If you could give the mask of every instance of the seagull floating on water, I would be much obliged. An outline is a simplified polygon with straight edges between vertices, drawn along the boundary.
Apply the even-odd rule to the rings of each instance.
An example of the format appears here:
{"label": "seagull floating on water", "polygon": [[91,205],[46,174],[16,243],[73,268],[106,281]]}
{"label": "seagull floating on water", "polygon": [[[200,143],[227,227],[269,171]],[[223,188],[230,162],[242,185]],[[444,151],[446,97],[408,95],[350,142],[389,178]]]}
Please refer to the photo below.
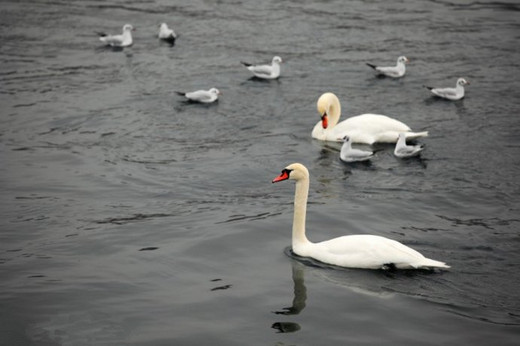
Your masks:
{"label": "seagull floating on water", "polygon": [[131,24],[125,24],[122,30],[122,34],[116,35],[108,35],[102,32],[96,32],[100,36],[99,40],[109,46],[116,47],[127,47],[132,45],[133,41],[131,32],[135,30]]}
{"label": "seagull floating on water", "polygon": [[158,38],[173,44],[175,41],[177,37],[176,33],[171,28],[170,29],[166,23],[162,23],[159,27]]}
{"label": "seagull floating on water", "polygon": [[422,150],[424,149],[424,145],[407,145],[406,142],[406,138],[405,133],[399,133],[398,138],[395,149],[394,150],[394,155],[397,157],[402,158],[411,157],[419,155]]}
{"label": "seagull floating on water", "polygon": [[371,67],[379,73],[379,74],[394,78],[398,78],[404,76],[406,71],[405,63],[407,63],[410,61],[404,56],[400,56],[397,60],[397,65],[395,66],[384,67],[378,66],[369,63],[365,63]]}
{"label": "seagull floating on water", "polygon": [[222,93],[216,88],[212,88],[208,90],[199,90],[191,92],[175,92],[178,94],[185,97],[189,100],[194,102],[205,103],[211,103],[218,100],[218,96]]}
{"label": "seagull floating on water", "polygon": [[340,155],[340,159],[345,162],[356,162],[369,160],[374,154],[372,151],[368,151],[352,148],[352,142],[349,136],[344,136],[342,139],[344,142],[341,149]]}
{"label": "seagull floating on water", "polygon": [[450,100],[459,100],[463,98],[465,93],[464,89],[464,85],[469,85],[470,83],[463,78],[459,78],[456,83],[456,88],[436,88],[425,86],[428,89],[436,96]]}
{"label": "seagull floating on water", "polygon": [[245,62],[240,62],[246,66],[248,70],[252,72],[256,77],[263,79],[277,79],[280,75],[281,69],[280,65],[282,61],[281,57],[278,56],[274,56],[271,65],[255,65]]}

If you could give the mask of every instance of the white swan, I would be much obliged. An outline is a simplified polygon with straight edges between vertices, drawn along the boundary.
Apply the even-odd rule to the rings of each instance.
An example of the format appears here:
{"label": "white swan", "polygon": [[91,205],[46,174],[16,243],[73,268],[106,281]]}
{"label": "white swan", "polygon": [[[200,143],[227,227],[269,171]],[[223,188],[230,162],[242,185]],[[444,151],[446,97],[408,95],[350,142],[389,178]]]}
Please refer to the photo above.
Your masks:
{"label": "white swan", "polygon": [[439,97],[455,101],[455,100],[459,100],[463,98],[465,94],[464,85],[469,85],[470,83],[463,78],[459,78],[456,83],[456,88],[436,88],[425,86],[428,89],[435,95]]}
{"label": "white swan", "polygon": [[107,45],[114,47],[127,47],[132,45],[133,41],[131,32],[135,30],[131,24],[125,24],[122,30],[122,34],[118,35],[108,35],[102,32],[96,32],[100,36],[99,40]]}
{"label": "white swan", "polygon": [[343,267],[370,269],[396,268],[401,269],[436,268],[450,268],[445,263],[427,258],[418,252],[398,242],[384,237],[373,235],[352,235],[340,237],[317,243],[312,243],[307,239],[305,231],[306,210],[309,186],[309,173],[304,165],[297,163],[293,163],[285,168],[279,176],[274,179],[273,183],[289,179],[296,181],[292,235],[292,251],[300,256],[310,257],[321,262]]}
{"label": "white swan", "polygon": [[357,143],[372,144],[377,142],[390,143],[396,143],[399,132],[404,132],[407,139],[412,139],[427,136],[429,132],[411,132],[411,129],[405,124],[399,121],[384,115],[372,114],[364,114],[352,117],[338,123],[341,115],[341,109],[340,102],[336,95],[330,92],[324,94],[318,99],[317,106],[321,119],[315,126],[312,132],[312,137],[319,140],[330,141],[341,141],[345,136],[349,136],[353,143]]}
{"label": "white swan", "polygon": [[397,59],[397,62],[396,66],[388,66],[384,67],[378,66],[368,63],[366,63],[367,65],[371,67],[375,70],[380,74],[390,77],[394,78],[398,78],[404,76],[406,71],[405,63],[408,63],[409,61],[405,56],[401,56]]}
{"label": "white swan", "polygon": [[280,64],[282,63],[282,59],[278,56],[273,56],[271,65],[255,65],[245,62],[240,62],[246,66],[248,70],[252,72],[257,78],[266,79],[275,79],[280,76],[281,70]]}
{"label": "white swan", "polygon": [[404,133],[400,133],[399,138],[397,142],[394,150],[394,154],[396,157],[403,158],[411,157],[419,155],[422,150],[424,149],[424,145],[420,144],[416,145],[407,145],[406,143],[406,139]]}

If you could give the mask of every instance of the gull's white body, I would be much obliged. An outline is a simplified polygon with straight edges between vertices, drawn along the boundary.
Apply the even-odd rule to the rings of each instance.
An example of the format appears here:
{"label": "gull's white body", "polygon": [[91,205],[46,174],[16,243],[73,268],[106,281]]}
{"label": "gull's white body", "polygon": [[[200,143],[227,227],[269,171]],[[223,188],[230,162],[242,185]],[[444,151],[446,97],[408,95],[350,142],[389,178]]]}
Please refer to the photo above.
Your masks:
{"label": "gull's white body", "polygon": [[[450,268],[445,263],[427,258],[415,250],[396,241],[384,237],[373,235],[352,235],[340,237],[317,243],[312,243],[307,239],[305,228],[306,210],[309,186],[309,174],[305,166],[296,163],[287,167],[281,175],[272,182],[276,182],[287,179],[296,180],[296,187],[294,205],[294,213],[292,235],[292,249],[298,256],[310,257],[321,262],[343,267],[370,269],[380,269],[392,266],[399,269],[442,268]],[[290,170],[289,176],[283,174],[286,170]]]}
{"label": "gull's white body", "polygon": [[344,143],[342,146],[340,153],[340,159],[345,162],[356,162],[369,160],[373,155],[373,151],[368,151],[352,148],[352,144],[350,138],[347,136],[343,137]]}
{"label": "gull's white body", "polygon": [[463,78],[459,78],[456,83],[455,88],[437,88],[427,87],[433,94],[439,97],[444,98],[450,100],[459,100],[463,98],[465,94],[464,85],[470,84]]}
{"label": "gull's white body", "polygon": [[420,152],[424,149],[424,145],[407,145],[406,142],[406,138],[404,134],[405,133],[400,133],[399,136],[396,146],[394,150],[394,155],[397,157],[403,158],[416,156],[420,154]]}
{"label": "gull's white body", "polygon": [[372,144],[377,142],[386,143],[396,143],[399,132],[405,132],[406,138],[411,139],[427,136],[429,132],[412,132],[410,128],[405,124],[397,120],[384,115],[372,114],[364,114],[352,117],[340,122],[341,110],[339,99],[332,93],[325,93],[319,99],[317,104],[318,112],[322,115],[326,112],[328,119],[328,127],[324,129],[321,120],[316,124],[312,132],[312,137],[319,140],[330,141],[340,141],[347,135],[353,143],[357,143]]}
{"label": "gull's white body", "polygon": [[375,70],[380,74],[390,77],[394,78],[398,78],[404,76],[406,72],[406,67],[405,65],[408,61],[407,57],[401,56],[397,59],[397,63],[396,66],[387,66],[389,67],[376,66],[372,64],[367,63],[367,65],[371,67]]}
{"label": "gull's white body", "polygon": [[250,71],[258,78],[265,79],[276,79],[280,76],[282,59],[277,56],[273,57],[271,65],[253,65],[248,63],[242,62],[247,68]]}
{"label": "gull's white body", "polygon": [[176,41],[174,40],[178,37],[177,36],[173,30],[174,29],[169,28],[166,23],[162,23],[159,27],[158,38],[163,40],[170,41]]}
{"label": "gull's white body", "polygon": [[184,96],[189,100],[194,102],[205,103],[211,103],[217,100],[218,100],[218,96],[220,95],[220,91],[219,90],[215,88],[211,88],[210,90],[199,90],[191,92],[176,92],[180,95]]}
{"label": "gull's white body", "polygon": [[129,24],[125,24],[123,27],[122,34],[118,35],[107,35],[103,33],[97,33],[100,35],[99,40],[107,45],[114,47],[127,47],[133,45],[132,32],[134,30],[133,26]]}

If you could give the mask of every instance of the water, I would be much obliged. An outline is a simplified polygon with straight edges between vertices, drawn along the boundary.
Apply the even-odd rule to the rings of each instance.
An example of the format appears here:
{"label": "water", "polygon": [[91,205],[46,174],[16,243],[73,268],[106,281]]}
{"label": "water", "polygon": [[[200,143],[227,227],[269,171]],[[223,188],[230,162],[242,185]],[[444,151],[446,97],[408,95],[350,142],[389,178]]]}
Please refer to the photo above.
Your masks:
{"label": "water", "polygon": [[[516,344],[520,329],[519,224],[520,108],[518,70],[520,64],[518,6],[514,1],[496,2],[331,1],[309,2],[205,1],[176,2],[152,1],[65,1],[3,2],[0,17],[1,184],[0,259],[0,345],[319,345],[342,344],[461,345]],[[369,233],[391,237],[453,267],[446,272],[384,272],[332,268],[292,256],[289,248],[294,186],[289,182],[272,185],[271,180],[290,162],[305,163],[311,174],[307,229],[309,238],[318,241],[346,234]],[[393,146],[382,146],[370,165],[348,165],[339,161],[339,144],[324,144],[309,137],[317,118],[316,100],[324,91],[336,92],[343,104],[343,118],[367,112],[381,113],[398,118],[416,130],[429,130],[422,159],[398,160],[392,154]],[[125,22],[135,25],[134,46],[119,52],[101,48],[93,31],[118,32]],[[268,62],[276,54],[285,60],[280,81],[255,82],[239,61]],[[432,98],[422,85],[451,86],[459,76],[470,81],[464,101],[448,102]],[[390,65],[403,53],[411,60],[406,77],[396,80],[376,78],[365,62]],[[203,106],[184,103],[173,91],[186,91],[217,86],[223,94],[218,104]],[[166,21],[180,36],[174,47],[156,41],[156,25]]]}

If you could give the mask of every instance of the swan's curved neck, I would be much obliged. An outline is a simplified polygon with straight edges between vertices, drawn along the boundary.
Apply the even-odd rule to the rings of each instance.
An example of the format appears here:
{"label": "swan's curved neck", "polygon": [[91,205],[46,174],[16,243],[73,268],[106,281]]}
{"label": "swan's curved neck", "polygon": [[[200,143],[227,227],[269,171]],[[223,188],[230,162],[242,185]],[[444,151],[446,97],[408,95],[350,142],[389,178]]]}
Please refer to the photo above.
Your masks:
{"label": "swan's curved neck", "polygon": [[295,191],[294,208],[293,224],[292,235],[292,243],[294,248],[296,244],[304,244],[309,243],[305,233],[306,215],[307,202],[308,196],[309,184],[309,180],[310,179],[306,178],[296,181]]}
{"label": "swan's curved neck", "polygon": [[338,122],[340,118],[341,114],[341,106],[339,100],[334,96],[335,97],[330,97],[329,102],[328,112],[328,116],[329,128],[333,128]]}

